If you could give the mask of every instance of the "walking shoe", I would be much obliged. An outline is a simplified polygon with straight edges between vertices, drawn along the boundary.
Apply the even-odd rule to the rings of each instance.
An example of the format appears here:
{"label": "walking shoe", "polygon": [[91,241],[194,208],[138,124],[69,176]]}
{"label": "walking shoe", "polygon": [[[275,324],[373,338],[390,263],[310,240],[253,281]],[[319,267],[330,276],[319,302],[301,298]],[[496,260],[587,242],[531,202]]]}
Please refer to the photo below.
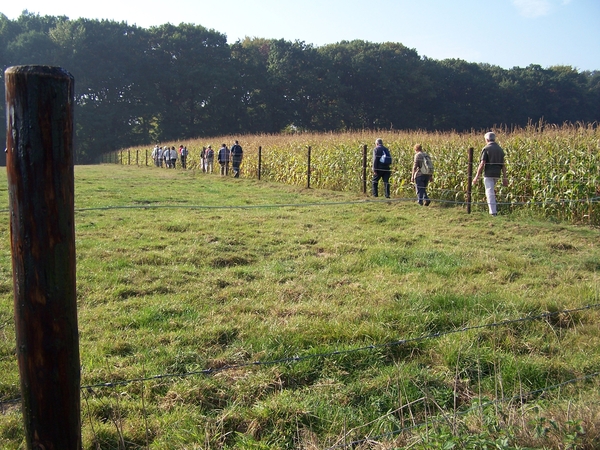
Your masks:
{"label": "walking shoe", "polygon": [[429,206],[431,202],[429,199],[427,200],[425,200],[424,205],[425,206]]}

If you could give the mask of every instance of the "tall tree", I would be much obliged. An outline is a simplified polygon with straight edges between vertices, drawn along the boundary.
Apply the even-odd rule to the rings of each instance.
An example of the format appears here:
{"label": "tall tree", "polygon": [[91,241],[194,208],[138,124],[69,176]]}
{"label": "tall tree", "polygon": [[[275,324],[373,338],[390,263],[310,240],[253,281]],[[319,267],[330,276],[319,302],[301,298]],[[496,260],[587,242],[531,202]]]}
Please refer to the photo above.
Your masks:
{"label": "tall tree", "polygon": [[148,76],[153,79],[159,106],[157,110],[158,139],[172,139],[214,132],[219,129],[218,123],[224,120],[217,102],[220,92],[227,90],[229,77],[227,70],[230,54],[225,35],[202,27],[189,24],[181,24],[177,26],[168,24],[153,28],[149,30],[149,47],[148,52],[153,68]]}

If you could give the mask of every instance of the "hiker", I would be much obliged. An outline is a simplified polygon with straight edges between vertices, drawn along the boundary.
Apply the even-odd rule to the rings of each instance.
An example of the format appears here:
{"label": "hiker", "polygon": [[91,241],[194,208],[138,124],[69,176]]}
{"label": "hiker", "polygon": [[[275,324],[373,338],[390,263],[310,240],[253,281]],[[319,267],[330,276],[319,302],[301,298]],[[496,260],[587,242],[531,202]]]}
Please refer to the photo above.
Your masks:
{"label": "hiker", "polygon": [[475,185],[483,172],[483,177],[487,202],[490,215],[497,216],[497,207],[495,191],[495,185],[502,174],[502,182],[503,186],[508,186],[508,181],[506,173],[506,167],[504,163],[504,151],[496,142],[496,135],[492,132],[485,133],[486,146],[481,150],[480,163],[478,167],[477,172],[471,184]]}
{"label": "hiker", "polygon": [[217,158],[220,165],[220,176],[224,176],[228,175],[229,164],[230,158],[230,154],[229,150],[224,142],[218,152]]}
{"label": "hiker", "polygon": [[165,163],[167,168],[176,168],[176,164],[177,158],[178,153],[174,146],[169,149],[168,145],[165,150],[164,155]]}
{"label": "hiker", "polygon": [[183,169],[186,169],[187,165],[186,165],[188,153],[188,151],[186,146],[180,145],[179,152],[181,163]]}
{"label": "hiker", "polygon": [[205,147],[203,145],[203,147],[200,154],[201,168],[203,173],[207,172],[206,171],[206,153],[207,151]]}
{"label": "hiker", "polygon": [[420,205],[429,206],[431,202],[426,191],[428,185],[433,179],[433,165],[430,156],[423,151],[421,144],[416,144],[414,147],[414,160],[411,181],[415,184],[417,196],[417,200]]}
{"label": "hiker", "polygon": [[160,166],[162,162],[162,148],[161,148],[157,145],[156,144],[151,154],[151,156],[154,162],[156,167],[160,167]]}
{"label": "hiker", "polygon": [[372,186],[372,194],[374,197],[378,197],[378,189],[379,179],[383,180],[385,197],[390,199],[390,187],[389,180],[391,173],[391,164],[392,162],[391,155],[388,148],[384,146],[381,138],[377,138],[375,142],[376,146],[373,150],[373,160],[372,169],[373,173]]}
{"label": "hiker", "polygon": [[213,150],[211,145],[210,144],[206,150],[205,158],[206,172],[211,174],[213,173],[214,165],[214,150]]}
{"label": "hiker", "polygon": [[232,168],[235,178],[239,178],[240,172],[240,167],[243,157],[243,150],[238,141],[236,140],[230,151],[232,163]]}

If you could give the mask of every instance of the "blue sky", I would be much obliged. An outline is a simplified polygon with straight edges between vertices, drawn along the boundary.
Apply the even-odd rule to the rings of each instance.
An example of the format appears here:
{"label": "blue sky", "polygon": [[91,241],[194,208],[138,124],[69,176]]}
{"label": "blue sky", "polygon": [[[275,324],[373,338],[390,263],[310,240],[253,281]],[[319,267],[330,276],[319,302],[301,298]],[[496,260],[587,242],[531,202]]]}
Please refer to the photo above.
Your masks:
{"label": "blue sky", "polygon": [[318,46],[348,40],[359,39],[374,42],[399,42],[417,51],[419,55],[435,59],[457,58],[472,62],[487,63],[507,68],[537,64],[541,66],[568,65],[580,70],[600,70],[600,0],[296,0],[128,0],[80,1],[17,0],[0,6],[0,12],[14,20],[25,10],[43,15],[64,15],[72,19],[80,17],[124,21],[146,28],[167,23],[193,23],[226,34],[230,44],[247,36],[301,41]]}

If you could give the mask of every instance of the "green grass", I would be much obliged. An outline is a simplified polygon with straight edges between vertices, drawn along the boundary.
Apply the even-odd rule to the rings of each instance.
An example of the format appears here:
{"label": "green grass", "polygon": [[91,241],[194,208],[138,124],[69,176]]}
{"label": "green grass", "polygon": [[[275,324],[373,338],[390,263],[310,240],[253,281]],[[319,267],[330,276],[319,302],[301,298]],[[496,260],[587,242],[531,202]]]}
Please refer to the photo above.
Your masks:
{"label": "green grass", "polygon": [[[594,307],[571,313],[560,312],[600,303],[600,230],[548,221],[523,211],[492,218],[482,211],[468,215],[463,208],[421,207],[411,202],[371,201],[359,194],[308,189],[254,180],[225,178],[189,171],[106,165],[75,167],[77,271],[82,385],[125,381],[117,387],[95,387],[81,391],[84,448],[326,448],[372,437],[386,448],[441,448],[454,442],[457,448],[544,448],[591,448],[600,436],[599,380],[595,376],[554,389],[546,388],[600,371],[599,308]],[[0,374],[0,402],[20,397],[16,364],[8,212],[0,213]],[[25,445],[19,404],[4,403],[0,415],[0,448],[17,449]],[[545,314],[544,318],[487,326],[508,320]],[[0,202],[7,204],[7,188],[0,188]],[[534,392],[521,402],[512,397]],[[2,173],[0,187],[8,185]],[[357,448],[375,448],[365,442]]]}

